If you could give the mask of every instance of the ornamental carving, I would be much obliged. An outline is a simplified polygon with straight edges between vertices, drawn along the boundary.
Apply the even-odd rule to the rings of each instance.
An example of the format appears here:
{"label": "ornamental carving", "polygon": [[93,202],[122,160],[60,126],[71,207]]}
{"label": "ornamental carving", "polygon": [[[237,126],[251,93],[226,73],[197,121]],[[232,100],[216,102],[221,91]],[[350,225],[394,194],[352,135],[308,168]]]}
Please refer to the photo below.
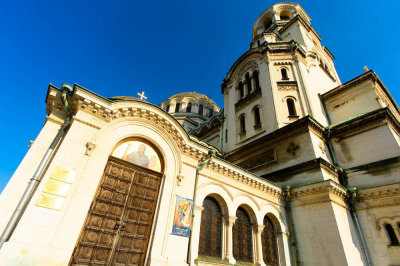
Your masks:
{"label": "ornamental carving", "polygon": [[258,156],[254,157],[252,157],[242,162],[238,163],[239,166],[245,169],[249,170],[253,169],[257,167],[264,166],[266,165],[277,161],[276,156],[275,150],[273,149],[265,152],[264,152]]}

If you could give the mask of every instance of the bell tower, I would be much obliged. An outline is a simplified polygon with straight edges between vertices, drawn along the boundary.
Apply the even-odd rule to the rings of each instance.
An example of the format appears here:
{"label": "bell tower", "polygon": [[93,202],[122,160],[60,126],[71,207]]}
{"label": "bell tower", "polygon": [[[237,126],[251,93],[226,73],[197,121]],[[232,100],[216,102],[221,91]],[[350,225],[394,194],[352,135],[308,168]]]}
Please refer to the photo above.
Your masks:
{"label": "bell tower", "polygon": [[288,2],[283,2],[270,7],[261,14],[254,23],[252,38],[250,49],[235,62],[229,71],[221,87],[224,95],[225,117],[224,134],[225,152],[228,152],[300,119],[305,116],[310,116],[326,127],[328,123],[318,95],[333,89],[341,84],[333,63],[334,57],[326,47],[321,45],[321,38],[311,25],[310,18],[299,4]]}

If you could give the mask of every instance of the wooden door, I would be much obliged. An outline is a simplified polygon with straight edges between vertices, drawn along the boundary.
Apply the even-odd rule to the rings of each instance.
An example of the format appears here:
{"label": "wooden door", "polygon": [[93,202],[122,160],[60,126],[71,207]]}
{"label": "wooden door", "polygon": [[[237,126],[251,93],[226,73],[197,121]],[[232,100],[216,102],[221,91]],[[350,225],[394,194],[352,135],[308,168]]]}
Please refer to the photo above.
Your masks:
{"label": "wooden door", "polygon": [[76,247],[71,258],[71,265],[143,265],[145,258],[149,242],[153,218],[157,201],[162,174],[130,163],[114,157],[110,157],[98,189],[89,211],[83,228]]}

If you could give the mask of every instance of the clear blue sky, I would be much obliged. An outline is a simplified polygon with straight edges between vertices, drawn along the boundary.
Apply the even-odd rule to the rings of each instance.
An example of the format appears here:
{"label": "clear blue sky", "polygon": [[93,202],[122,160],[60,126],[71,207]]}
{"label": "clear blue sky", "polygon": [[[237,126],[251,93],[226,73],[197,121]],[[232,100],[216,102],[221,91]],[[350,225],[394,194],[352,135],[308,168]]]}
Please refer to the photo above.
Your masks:
{"label": "clear blue sky", "polygon": [[[0,76],[2,99],[1,131],[0,192],[5,186],[27,151],[30,140],[35,139],[45,121],[45,97],[49,82],[59,87],[63,83],[76,83],[106,97],[121,95],[134,95],[144,89],[151,103],[158,104],[173,94],[184,91],[195,91],[207,94],[222,107],[223,101],[219,86],[230,67],[240,55],[249,49],[253,23],[263,11],[279,1],[252,0],[246,1],[229,0],[211,1],[174,0],[166,1],[44,1],[3,1],[0,10]],[[399,52],[397,47],[400,40],[397,17],[397,1],[300,1],[302,6],[312,19],[312,25],[321,36],[323,45],[327,46],[336,58],[335,64],[343,83],[362,73],[364,64],[376,71],[396,100],[400,99],[399,84]]]}

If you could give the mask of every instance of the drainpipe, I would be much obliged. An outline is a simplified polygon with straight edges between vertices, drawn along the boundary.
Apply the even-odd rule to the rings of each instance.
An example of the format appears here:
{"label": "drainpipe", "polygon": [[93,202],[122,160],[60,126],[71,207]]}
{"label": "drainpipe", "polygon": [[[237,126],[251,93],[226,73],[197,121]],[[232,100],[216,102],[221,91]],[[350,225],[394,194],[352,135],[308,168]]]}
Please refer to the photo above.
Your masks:
{"label": "drainpipe", "polygon": [[288,219],[289,230],[291,247],[293,257],[294,265],[297,266],[299,265],[298,256],[297,244],[294,231],[293,218],[292,218],[290,202],[292,197],[291,192],[291,188],[290,186],[286,186],[286,203],[285,208]]}
{"label": "drainpipe", "polygon": [[47,165],[52,157],[54,151],[60,141],[65,135],[68,127],[69,127],[72,115],[71,114],[69,105],[67,99],[67,95],[73,91],[73,89],[70,85],[66,84],[62,84],[62,93],[61,97],[67,117],[45,154],[42,159],[32,178],[30,179],[29,183],[16,208],[0,238],[0,249],[4,243],[9,240],[14,230],[23,214],[31,198],[35,192],[44,175],[45,171],[44,170]]}
{"label": "drainpipe", "polygon": [[194,192],[193,195],[193,207],[191,223],[190,228],[189,247],[188,246],[187,263],[191,265],[191,258],[192,242],[192,238],[193,226],[195,215],[195,208],[197,192],[198,180],[199,174],[200,172],[207,163],[211,162],[216,153],[216,151],[214,150],[210,150],[204,160],[199,162],[197,166],[195,178]]}
{"label": "drainpipe", "polygon": [[351,197],[350,204],[350,211],[357,228],[358,234],[360,238],[362,246],[363,247],[361,247],[365,256],[367,263],[367,265],[372,266],[373,264],[369,254],[365,239],[360,225],[357,213],[355,208],[357,195],[356,193],[356,189],[357,188],[353,187],[351,188],[347,188],[347,189],[350,193]]}
{"label": "drainpipe", "polygon": [[225,118],[223,117],[221,118],[219,118],[219,122],[221,123],[220,144],[220,148],[221,154],[224,154],[223,149],[223,145],[225,136],[224,132],[225,134],[224,129],[224,122]]}

